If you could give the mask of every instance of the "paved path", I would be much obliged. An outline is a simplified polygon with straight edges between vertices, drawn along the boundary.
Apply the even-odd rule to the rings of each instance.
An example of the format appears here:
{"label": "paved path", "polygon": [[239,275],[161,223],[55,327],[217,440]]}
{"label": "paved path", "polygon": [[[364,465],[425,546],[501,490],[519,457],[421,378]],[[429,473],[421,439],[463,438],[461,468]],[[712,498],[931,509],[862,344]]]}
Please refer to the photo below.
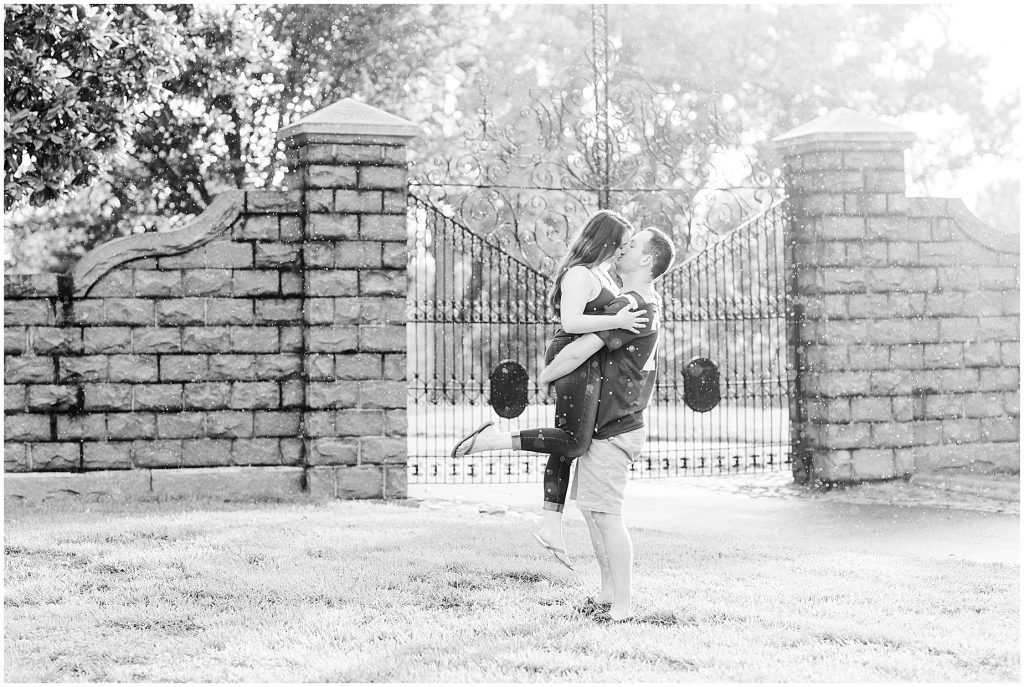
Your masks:
{"label": "paved path", "polygon": [[[675,478],[630,481],[627,491],[625,516],[630,527],[676,532],[685,536],[719,536],[733,544],[776,541],[785,546],[818,550],[823,547],[870,552],[1019,564],[1020,544],[1019,501],[993,499],[916,486],[903,482],[867,485],[821,492],[794,485],[789,474],[770,474]],[[409,496],[427,508],[450,508],[539,521],[540,484],[452,485],[409,485]],[[584,524],[578,510],[572,501],[566,508],[566,523]]]}

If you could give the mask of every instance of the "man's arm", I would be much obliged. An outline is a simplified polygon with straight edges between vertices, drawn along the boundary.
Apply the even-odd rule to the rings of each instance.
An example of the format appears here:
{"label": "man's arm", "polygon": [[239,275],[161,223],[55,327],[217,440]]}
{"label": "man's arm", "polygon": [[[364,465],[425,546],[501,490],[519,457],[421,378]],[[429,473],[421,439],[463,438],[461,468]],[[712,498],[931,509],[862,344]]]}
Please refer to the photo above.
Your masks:
{"label": "man's arm", "polygon": [[550,363],[541,372],[538,379],[540,386],[543,388],[554,381],[570,373],[576,369],[595,353],[605,346],[604,340],[595,334],[591,333],[580,337],[563,348]]}
{"label": "man's arm", "polygon": [[605,314],[611,314],[627,307],[638,308],[649,317],[638,334],[622,329],[601,331],[584,335],[566,346],[542,371],[538,379],[539,384],[543,387],[575,370],[591,356],[605,346],[614,351],[639,337],[653,333],[654,316],[652,304],[648,303],[641,305],[631,296],[620,296],[606,307]]}

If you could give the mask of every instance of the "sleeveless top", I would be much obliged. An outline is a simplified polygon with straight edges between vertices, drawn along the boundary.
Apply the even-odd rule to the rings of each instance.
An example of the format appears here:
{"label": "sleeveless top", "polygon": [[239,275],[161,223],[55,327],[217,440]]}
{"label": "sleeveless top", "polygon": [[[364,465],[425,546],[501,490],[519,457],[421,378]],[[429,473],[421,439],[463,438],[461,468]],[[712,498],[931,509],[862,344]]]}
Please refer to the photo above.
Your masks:
{"label": "sleeveless top", "polygon": [[[596,270],[588,268],[601,284],[601,291],[584,306],[583,314],[591,315],[603,313],[605,309],[617,295],[618,289],[603,270]],[[579,337],[579,334],[569,334],[559,325],[548,347],[546,358],[546,364],[550,362],[565,345]]]}

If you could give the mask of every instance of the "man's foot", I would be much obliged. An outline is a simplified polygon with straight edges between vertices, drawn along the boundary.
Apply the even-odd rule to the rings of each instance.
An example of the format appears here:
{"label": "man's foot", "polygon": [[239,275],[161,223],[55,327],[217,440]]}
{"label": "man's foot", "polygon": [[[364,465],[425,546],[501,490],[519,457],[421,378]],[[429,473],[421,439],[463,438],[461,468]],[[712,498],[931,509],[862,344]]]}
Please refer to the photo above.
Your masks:
{"label": "man's foot", "polygon": [[596,622],[601,623],[615,624],[616,623],[626,623],[630,622],[634,619],[632,615],[626,614],[620,615],[614,614],[610,609],[594,615],[592,617]]}

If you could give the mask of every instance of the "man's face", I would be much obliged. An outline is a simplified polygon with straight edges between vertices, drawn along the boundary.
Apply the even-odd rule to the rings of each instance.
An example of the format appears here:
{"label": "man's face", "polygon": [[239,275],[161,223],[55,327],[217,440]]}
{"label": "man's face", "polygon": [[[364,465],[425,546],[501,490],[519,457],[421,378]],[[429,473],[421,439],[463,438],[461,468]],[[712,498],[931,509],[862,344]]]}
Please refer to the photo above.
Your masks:
{"label": "man's face", "polygon": [[645,230],[633,234],[628,244],[624,245],[620,250],[615,263],[616,269],[619,273],[634,273],[642,266],[642,262],[645,258],[644,252],[650,239],[650,232]]}

